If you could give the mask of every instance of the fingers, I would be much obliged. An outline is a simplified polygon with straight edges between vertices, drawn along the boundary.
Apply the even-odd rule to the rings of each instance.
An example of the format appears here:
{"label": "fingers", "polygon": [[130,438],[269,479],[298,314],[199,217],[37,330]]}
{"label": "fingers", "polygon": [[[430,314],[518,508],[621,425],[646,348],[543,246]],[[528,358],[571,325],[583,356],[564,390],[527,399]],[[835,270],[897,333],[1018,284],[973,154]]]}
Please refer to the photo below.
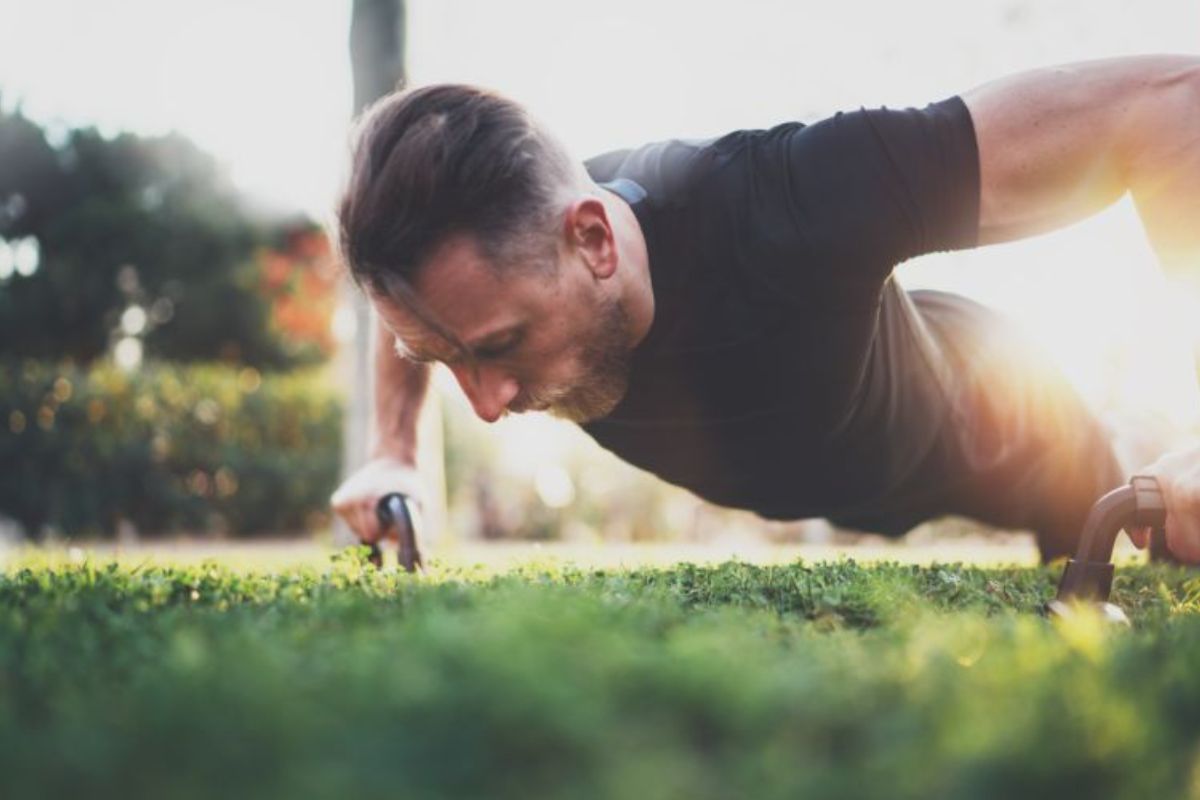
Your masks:
{"label": "fingers", "polygon": [[1133,528],[1127,528],[1126,532],[1135,547],[1139,549],[1145,549],[1149,543],[1151,532],[1150,527],[1135,527]]}
{"label": "fingers", "polygon": [[1200,522],[1194,512],[1190,514],[1168,514],[1166,525],[1166,543],[1169,550],[1180,560],[1191,564],[1200,563]]}
{"label": "fingers", "polygon": [[357,509],[359,521],[356,531],[363,542],[368,544],[378,542],[382,537],[382,530],[375,512],[375,507],[373,503],[362,502],[358,504]]}
{"label": "fingers", "polygon": [[1145,469],[1142,474],[1152,475],[1157,479],[1167,512],[1165,530],[1167,547],[1174,556],[1187,563],[1200,563],[1200,449],[1170,452]]}
{"label": "fingers", "polygon": [[396,537],[394,526],[385,529],[379,520],[376,509],[381,498],[389,493],[399,491],[409,498],[411,510],[418,514],[423,504],[423,485],[414,465],[387,458],[377,458],[369,462],[343,482],[330,498],[331,507],[363,543],[376,543],[386,536]]}
{"label": "fingers", "polygon": [[338,515],[351,529],[359,540],[367,544],[378,542],[382,535],[381,527],[375,512],[375,498],[369,495],[353,495],[345,490],[347,485],[343,485],[331,498],[331,506]]}

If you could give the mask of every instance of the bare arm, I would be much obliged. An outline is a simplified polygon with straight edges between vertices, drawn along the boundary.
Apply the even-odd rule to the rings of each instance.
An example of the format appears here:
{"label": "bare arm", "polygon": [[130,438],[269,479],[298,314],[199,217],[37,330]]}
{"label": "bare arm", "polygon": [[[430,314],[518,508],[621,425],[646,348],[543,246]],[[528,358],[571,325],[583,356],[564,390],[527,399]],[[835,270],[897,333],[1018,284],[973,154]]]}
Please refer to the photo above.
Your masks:
{"label": "bare arm", "polygon": [[1130,191],[1157,253],[1165,268],[1200,270],[1200,115],[1200,56],[1148,56],[1097,61],[1033,71],[990,83],[963,95],[976,127],[981,173],[980,243],[985,244],[1019,238],[1054,229],[1096,213]]}
{"label": "bare arm", "polygon": [[395,337],[375,315],[374,368],[375,372],[373,425],[369,446],[370,458],[388,457],[397,459],[411,465],[416,464],[418,419],[428,391],[430,369],[428,365],[406,359],[397,354],[395,347]]}
{"label": "bare arm", "polygon": [[428,391],[429,367],[401,357],[396,353],[394,335],[375,317],[374,368],[375,372],[374,409],[367,462],[361,466],[341,484],[331,497],[331,506],[365,543],[377,541],[383,535],[375,510],[381,497],[392,492],[403,492],[421,508],[426,500],[425,487],[417,469],[417,434],[419,417]]}
{"label": "bare arm", "polygon": [[[1165,269],[1200,279],[1200,57],[1151,56],[1093,62],[1034,71],[987,84],[963,96],[975,123],[980,155],[980,242],[986,244],[1018,238],[1054,229],[1095,213],[1130,191],[1155,252]],[[1167,501],[1167,544],[1177,557],[1200,563],[1200,449],[1169,453],[1140,471],[1158,476]],[[1148,531],[1132,534],[1139,547],[1146,544]]]}

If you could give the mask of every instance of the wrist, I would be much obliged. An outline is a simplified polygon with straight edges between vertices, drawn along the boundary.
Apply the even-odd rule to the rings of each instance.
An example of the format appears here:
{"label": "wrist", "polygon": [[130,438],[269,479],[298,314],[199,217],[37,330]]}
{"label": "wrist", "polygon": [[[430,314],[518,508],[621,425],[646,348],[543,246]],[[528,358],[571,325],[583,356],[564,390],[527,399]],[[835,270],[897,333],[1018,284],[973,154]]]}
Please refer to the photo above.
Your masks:
{"label": "wrist", "polygon": [[368,456],[371,460],[382,459],[388,459],[398,461],[406,465],[416,467],[416,440],[402,441],[380,439],[371,443],[368,449]]}

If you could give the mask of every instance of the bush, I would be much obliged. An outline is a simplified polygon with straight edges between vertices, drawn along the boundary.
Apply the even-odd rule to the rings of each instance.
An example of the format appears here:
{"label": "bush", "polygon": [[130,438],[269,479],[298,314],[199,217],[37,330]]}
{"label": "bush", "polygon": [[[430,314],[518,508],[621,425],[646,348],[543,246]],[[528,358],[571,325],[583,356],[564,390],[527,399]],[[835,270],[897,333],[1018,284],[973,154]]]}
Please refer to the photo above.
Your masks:
{"label": "bush", "polygon": [[0,366],[0,487],[0,513],[16,518],[34,538],[48,525],[68,535],[112,536],[122,518],[149,535],[182,530],[247,534],[269,530],[294,530],[314,524],[313,514],[323,514],[340,469],[341,409],[318,371],[265,376],[250,368],[151,364],[129,375],[106,363],[87,369],[27,360]]}

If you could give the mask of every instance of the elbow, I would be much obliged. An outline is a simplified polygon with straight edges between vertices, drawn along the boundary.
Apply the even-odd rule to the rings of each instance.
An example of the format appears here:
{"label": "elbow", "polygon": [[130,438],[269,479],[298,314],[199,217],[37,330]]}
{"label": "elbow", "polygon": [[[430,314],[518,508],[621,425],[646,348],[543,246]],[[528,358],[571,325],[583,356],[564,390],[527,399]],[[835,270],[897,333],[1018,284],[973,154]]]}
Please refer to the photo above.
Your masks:
{"label": "elbow", "polygon": [[1155,191],[1181,172],[1194,172],[1200,159],[1200,57],[1173,57],[1148,77],[1132,101],[1119,152],[1127,186],[1136,196]]}
{"label": "elbow", "polygon": [[[1192,125],[1200,116],[1200,57],[1181,57],[1177,63],[1165,69],[1154,83],[1161,108],[1157,116],[1157,122],[1165,127]],[[1193,128],[1188,131],[1195,138],[1196,130]]]}

